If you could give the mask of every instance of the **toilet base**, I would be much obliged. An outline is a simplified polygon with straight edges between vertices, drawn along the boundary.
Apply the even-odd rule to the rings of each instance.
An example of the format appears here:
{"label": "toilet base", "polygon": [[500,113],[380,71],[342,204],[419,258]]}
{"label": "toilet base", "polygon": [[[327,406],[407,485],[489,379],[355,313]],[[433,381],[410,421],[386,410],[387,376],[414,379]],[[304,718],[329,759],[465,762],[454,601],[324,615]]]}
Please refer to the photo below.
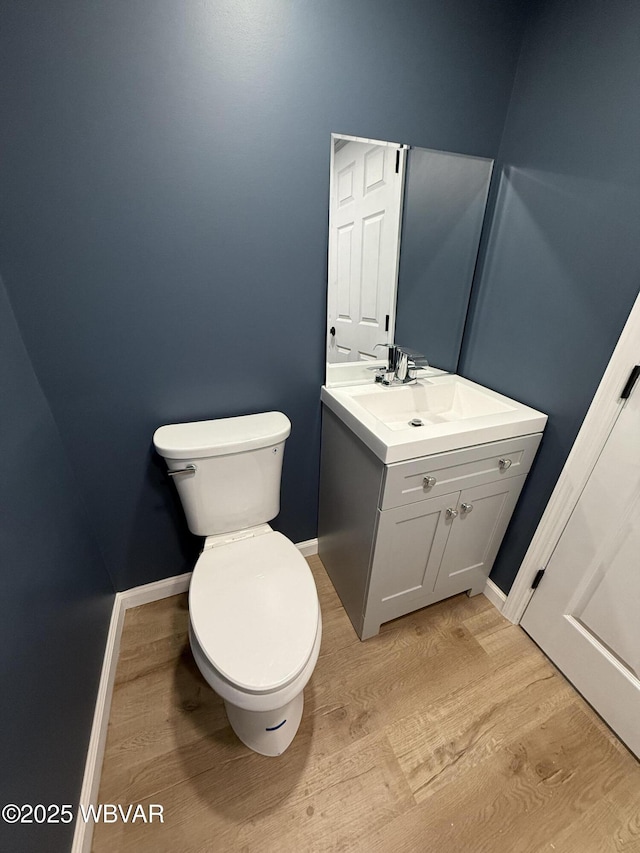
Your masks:
{"label": "toilet base", "polygon": [[237,736],[248,748],[262,755],[273,757],[281,755],[289,746],[294,738],[300,724],[304,703],[302,691],[283,707],[268,711],[249,711],[224,701],[225,708],[229,722]]}

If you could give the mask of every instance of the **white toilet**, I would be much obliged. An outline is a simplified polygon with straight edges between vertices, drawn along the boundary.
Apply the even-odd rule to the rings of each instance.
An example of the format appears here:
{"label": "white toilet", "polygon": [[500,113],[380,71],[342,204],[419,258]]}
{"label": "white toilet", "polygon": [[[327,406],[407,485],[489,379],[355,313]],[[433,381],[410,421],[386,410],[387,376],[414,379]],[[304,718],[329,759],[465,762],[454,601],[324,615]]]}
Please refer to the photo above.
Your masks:
{"label": "white toilet", "polygon": [[190,642],[195,661],[208,684],[223,698],[229,722],[241,741],[257,753],[270,756],[280,755],[291,743],[300,723],[303,706],[303,690],[310,678],[319,655],[322,627],[318,596],[309,565],[292,542],[266,524],[278,514],[283,451],[292,425],[283,413],[271,412],[232,418],[163,426],[154,432],[154,447],[164,458],[176,484],[191,532],[206,537],[203,549],[194,569],[189,590]]}

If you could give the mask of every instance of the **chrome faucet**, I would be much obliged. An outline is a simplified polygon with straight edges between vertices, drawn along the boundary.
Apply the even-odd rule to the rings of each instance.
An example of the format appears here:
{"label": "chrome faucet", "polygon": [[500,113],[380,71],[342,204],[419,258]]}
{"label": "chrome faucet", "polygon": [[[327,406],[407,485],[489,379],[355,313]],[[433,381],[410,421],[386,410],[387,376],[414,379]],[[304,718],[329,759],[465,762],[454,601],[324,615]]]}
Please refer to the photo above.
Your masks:
{"label": "chrome faucet", "polygon": [[429,365],[422,353],[391,343],[382,343],[375,346],[386,346],[388,350],[388,363],[386,368],[380,368],[376,374],[375,381],[387,386],[401,384],[408,384],[417,382],[417,369]]}

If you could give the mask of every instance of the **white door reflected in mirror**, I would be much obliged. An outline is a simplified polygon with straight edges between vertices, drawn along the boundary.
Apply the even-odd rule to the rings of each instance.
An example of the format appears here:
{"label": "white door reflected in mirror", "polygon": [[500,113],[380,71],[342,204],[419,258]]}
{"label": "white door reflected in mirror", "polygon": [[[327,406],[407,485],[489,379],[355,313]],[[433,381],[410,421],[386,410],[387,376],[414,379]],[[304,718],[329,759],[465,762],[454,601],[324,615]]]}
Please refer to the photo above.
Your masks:
{"label": "white door reflected in mirror", "polygon": [[331,364],[373,360],[384,354],[375,351],[376,344],[393,339],[394,330],[404,172],[404,148],[394,144],[334,137],[332,141],[332,157],[330,203],[328,331],[327,360]]}

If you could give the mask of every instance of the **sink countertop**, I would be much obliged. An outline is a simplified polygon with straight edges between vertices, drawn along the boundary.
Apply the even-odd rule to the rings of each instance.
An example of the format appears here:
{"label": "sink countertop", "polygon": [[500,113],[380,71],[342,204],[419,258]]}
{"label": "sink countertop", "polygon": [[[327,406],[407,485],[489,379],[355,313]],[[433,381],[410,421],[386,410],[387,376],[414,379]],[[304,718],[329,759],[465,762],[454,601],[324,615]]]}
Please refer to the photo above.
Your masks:
{"label": "sink countertop", "polygon": [[[416,384],[385,387],[376,382],[340,387],[322,387],[321,401],[342,420],[383,463],[388,464],[543,431],[547,420],[547,415],[455,374],[445,374],[418,380]],[[424,426],[409,426],[409,420],[414,417],[422,419]]]}

